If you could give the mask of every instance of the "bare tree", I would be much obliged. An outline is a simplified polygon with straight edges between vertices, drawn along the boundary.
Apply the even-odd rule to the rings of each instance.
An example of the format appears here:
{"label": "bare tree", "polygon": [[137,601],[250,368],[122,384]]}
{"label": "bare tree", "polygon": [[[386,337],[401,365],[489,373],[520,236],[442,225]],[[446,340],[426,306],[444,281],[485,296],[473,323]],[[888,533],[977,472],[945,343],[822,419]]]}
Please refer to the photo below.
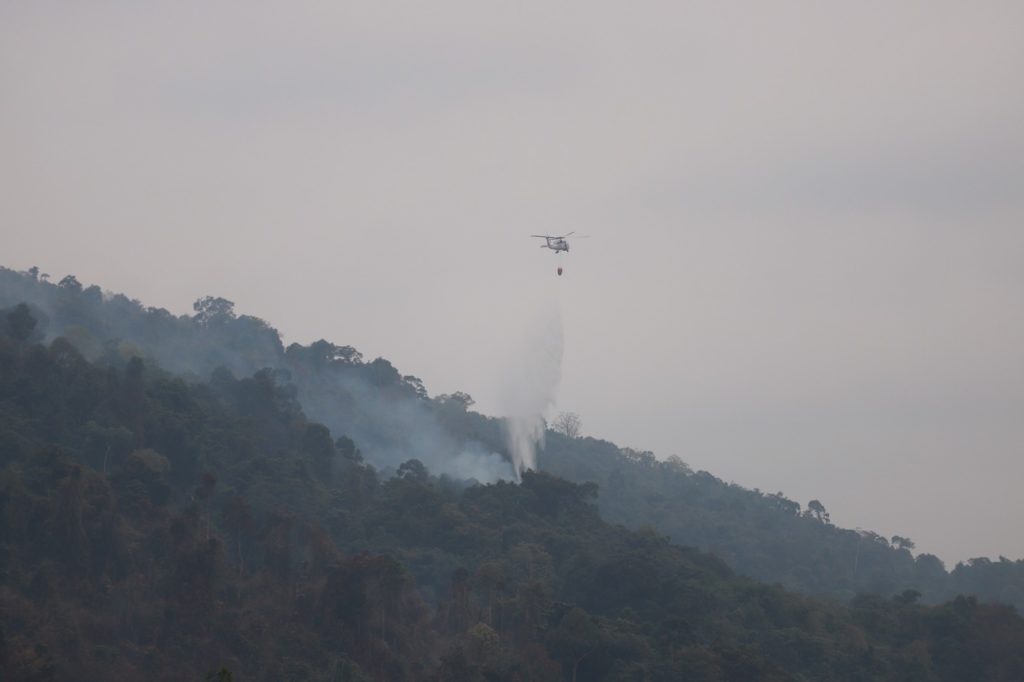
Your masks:
{"label": "bare tree", "polygon": [[552,425],[553,430],[562,434],[570,438],[576,438],[581,435],[582,421],[579,415],[573,412],[560,412]]}

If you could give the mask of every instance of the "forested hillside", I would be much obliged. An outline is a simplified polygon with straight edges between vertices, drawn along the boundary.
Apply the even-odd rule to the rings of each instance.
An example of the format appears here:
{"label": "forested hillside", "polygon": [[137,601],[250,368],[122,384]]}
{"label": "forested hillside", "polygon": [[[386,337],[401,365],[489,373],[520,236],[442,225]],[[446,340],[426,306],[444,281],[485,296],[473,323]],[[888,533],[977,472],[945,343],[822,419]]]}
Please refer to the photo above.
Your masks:
{"label": "forested hillside", "polygon": [[[295,343],[284,349],[277,331],[262,319],[235,314],[232,302],[210,296],[195,302],[195,315],[175,317],[164,309],[149,308],[121,294],[104,294],[98,286],[83,287],[72,275],[53,285],[36,269],[22,274],[0,267],[0,307],[9,308],[26,301],[37,321],[30,335],[37,340],[65,337],[86,357],[141,355],[180,375],[201,380],[220,368],[244,377],[265,369],[293,390],[305,413],[337,432],[350,435],[376,467],[390,472],[410,457],[421,460],[432,473],[488,482],[510,477],[499,420],[471,411],[472,399],[463,393],[430,397],[418,377],[402,374],[382,357],[367,362],[355,348],[322,340],[305,347]],[[741,573],[811,594],[828,594],[845,600],[860,592],[887,594],[914,588],[930,603],[967,593],[1024,607],[1024,560],[974,558],[948,572],[939,559],[925,551],[913,557],[914,543],[904,536],[887,539],[869,531],[854,532],[831,525],[824,505],[813,499],[806,509],[781,493],[764,493],[725,483],[707,472],[693,472],[680,460],[659,461],[651,454],[588,438],[568,438],[549,431],[547,450],[540,456],[540,467],[573,481],[599,484],[599,505],[608,519],[634,527],[649,524],[679,543],[712,551]]]}
{"label": "forested hillside", "polygon": [[[202,380],[221,367],[243,378],[265,369],[293,390],[306,415],[353,439],[376,468],[391,472],[407,459],[418,458],[432,473],[488,482],[511,476],[499,421],[471,411],[472,399],[463,393],[429,397],[422,381],[399,371],[382,357],[367,362],[355,348],[322,340],[305,347],[295,343],[284,349],[277,331],[262,319],[235,313],[231,302],[214,296],[198,300],[193,316],[174,316],[164,309],[150,308],[121,294],[104,294],[97,285],[85,287],[70,275],[53,285],[36,268],[23,274],[0,267],[0,309],[27,302],[37,322],[30,335],[35,340],[66,338],[86,357],[141,355],[177,374]],[[860,592],[888,594],[914,588],[930,603],[967,593],[1024,607],[1024,560],[974,558],[948,570],[925,548],[914,558],[912,541],[904,536],[888,539],[869,531],[854,532],[831,525],[824,505],[816,500],[805,509],[780,493],[765,493],[725,483],[707,472],[692,472],[681,460],[658,461],[653,454],[587,438],[566,438],[549,430],[547,450],[540,455],[540,467],[576,482],[598,483],[600,506],[607,519],[634,527],[648,524],[677,542],[715,552],[738,572],[804,592],[847,599]]]}
{"label": "forested hillside", "polygon": [[962,598],[939,608],[916,605],[916,594],[856,599],[850,607],[800,597],[737,577],[716,557],[674,546],[656,533],[630,531],[602,522],[592,502],[597,489],[541,474],[527,474],[522,484],[469,485],[432,477],[417,459],[400,465],[396,476],[383,481],[346,437],[332,438],[325,427],[305,420],[291,392],[265,371],[241,380],[222,370],[207,383],[187,383],[135,358],[90,364],[63,338],[45,347],[15,335],[0,342],[0,412],[4,469],[0,496],[3,632],[0,655],[11,679],[198,679],[207,671],[229,670],[243,679],[522,680],[599,679],[1017,679],[1024,671],[1024,623],[1010,608]]}
{"label": "forested hillside", "polygon": [[[223,667],[240,679],[524,680],[727,679],[1022,679],[1024,672],[1024,623],[1012,608],[984,602],[1019,598],[1021,562],[976,562],[947,574],[936,559],[831,526],[817,506],[804,515],[792,501],[725,484],[705,473],[603,442],[551,433],[537,473],[511,484],[497,420],[474,413],[465,394],[430,398],[416,377],[403,376],[384,360],[365,362],[354,349],[323,342],[284,349],[270,325],[235,313],[221,298],[199,301],[195,315],[178,317],[67,279],[55,286],[29,274],[0,270],[0,664],[16,679],[198,679]],[[808,592],[855,597],[846,604],[802,596],[741,577],[738,572]],[[960,589],[974,594],[931,608],[918,599],[949,599]]]}

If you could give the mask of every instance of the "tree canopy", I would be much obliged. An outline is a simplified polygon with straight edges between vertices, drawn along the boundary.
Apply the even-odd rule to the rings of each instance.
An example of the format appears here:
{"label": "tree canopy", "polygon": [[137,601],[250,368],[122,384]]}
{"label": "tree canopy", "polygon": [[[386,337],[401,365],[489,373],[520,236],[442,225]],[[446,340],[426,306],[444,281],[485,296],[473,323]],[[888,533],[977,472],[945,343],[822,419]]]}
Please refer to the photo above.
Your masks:
{"label": "tree canopy", "polygon": [[[551,432],[537,472],[484,484],[442,472],[432,463],[466,456],[470,446],[501,454],[500,424],[473,411],[469,396],[429,398],[420,381],[334,344],[284,347],[267,323],[219,310],[216,323],[145,308],[121,295],[100,295],[0,269],[0,528],[0,665],[5,679],[604,680],[895,680],[1024,679],[1024,622],[1008,604],[1021,600],[1021,561],[976,559],[947,572],[935,556],[912,556],[913,541],[835,528],[820,500],[802,507],[779,493],[744,490],[671,459],[589,438]],[[167,339],[186,344],[187,356]]]}

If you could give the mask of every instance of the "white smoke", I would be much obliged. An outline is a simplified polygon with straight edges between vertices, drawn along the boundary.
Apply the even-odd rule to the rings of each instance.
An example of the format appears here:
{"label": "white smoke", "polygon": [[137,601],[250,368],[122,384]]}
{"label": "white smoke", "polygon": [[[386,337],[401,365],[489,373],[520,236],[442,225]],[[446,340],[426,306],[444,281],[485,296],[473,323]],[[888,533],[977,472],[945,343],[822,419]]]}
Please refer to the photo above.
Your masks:
{"label": "white smoke", "polygon": [[554,405],[560,380],[563,355],[563,328],[560,301],[554,296],[545,305],[535,327],[525,336],[523,345],[514,355],[515,359],[506,365],[508,373],[501,399],[500,409],[504,417],[504,428],[506,443],[513,461],[513,467],[518,481],[523,473],[536,468],[538,447],[543,447],[547,415]]}

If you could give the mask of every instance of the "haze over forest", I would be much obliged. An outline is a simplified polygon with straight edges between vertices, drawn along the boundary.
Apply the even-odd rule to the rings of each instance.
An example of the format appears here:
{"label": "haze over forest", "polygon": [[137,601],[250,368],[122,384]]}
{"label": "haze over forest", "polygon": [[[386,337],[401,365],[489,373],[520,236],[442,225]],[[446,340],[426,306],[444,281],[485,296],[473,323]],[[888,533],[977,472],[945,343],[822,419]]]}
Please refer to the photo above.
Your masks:
{"label": "haze over forest", "polygon": [[56,283],[34,266],[23,273],[0,267],[0,666],[13,681],[108,679],[307,680],[471,682],[837,680],[1016,681],[1024,671],[1024,560],[976,558],[949,568],[908,537],[837,527],[825,505],[732,485],[683,461],[585,436],[569,414],[546,428],[540,412],[550,401],[562,343],[558,315],[539,327],[536,363],[522,365],[502,419],[479,414],[465,392],[430,396],[421,379],[330,340],[284,345],[277,329],[217,296],[196,300],[193,315],[177,315],[66,275]]}
{"label": "haze over forest", "polygon": [[[985,555],[1024,556],[1021,532],[1024,425],[1024,268],[1024,100],[1020,2],[968,3],[649,3],[640,7],[444,2],[422,7],[375,3],[175,3],[59,5],[8,1],[0,9],[0,231],[4,266],[77,276],[180,314],[211,292],[235,301],[241,311],[273,321],[290,342],[334,337],[415,372],[437,393],[468,392],[486,414],[499,414],[506,373],[547,301],[560,298],[566,332],[558,406],[582,414],[587,433],[683,459],[728,480],[805,500],[820,496],[840,523],[908,535],[949,562]],[[593,235],[566,257],[540,251],[525,235],[574,230]]]}

